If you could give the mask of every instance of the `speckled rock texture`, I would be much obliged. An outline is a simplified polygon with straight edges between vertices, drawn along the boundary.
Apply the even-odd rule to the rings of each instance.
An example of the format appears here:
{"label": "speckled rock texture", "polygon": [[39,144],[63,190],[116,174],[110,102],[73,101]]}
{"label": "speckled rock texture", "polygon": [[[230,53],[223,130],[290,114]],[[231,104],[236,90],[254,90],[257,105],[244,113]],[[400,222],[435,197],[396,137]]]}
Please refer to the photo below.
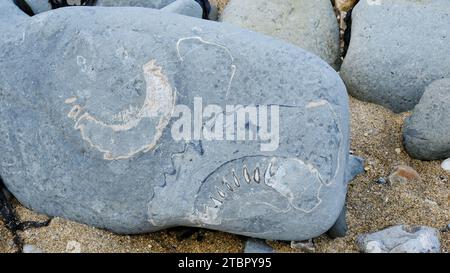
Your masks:
{"label": "speckled rock texture", "polygon": [[446,79],[440,80],[434,82],[427,88],[418,105],[414,108],[412,116],[406,120],[403,131],[404,141],[406,149],[411,156],[418,159],[427,160],[433,160],[446,159],[450,157],[450,78]]}
{"label": "speckled rock texture", "polygon": [[221,16],[220,21],[229,23],[287,41],[317,55],[326,61],[332,66],[337,69],[340,64],[339,47],[339,27],[334,13],[332,3],[328,0],[277,0],[273,1],[259,0],[233,0],[228,3]]}
{"label": "speckled rock texture", "polygon": [[352,28],[350,45],[340,73],[347,87],[350,94],[358,99],[382,105],[397,113],[412,110],[419,101],[427,86],[436,80],[450,77],[450,12],[450,5],[448,0],[376,0],[361,0],[352,11]]}

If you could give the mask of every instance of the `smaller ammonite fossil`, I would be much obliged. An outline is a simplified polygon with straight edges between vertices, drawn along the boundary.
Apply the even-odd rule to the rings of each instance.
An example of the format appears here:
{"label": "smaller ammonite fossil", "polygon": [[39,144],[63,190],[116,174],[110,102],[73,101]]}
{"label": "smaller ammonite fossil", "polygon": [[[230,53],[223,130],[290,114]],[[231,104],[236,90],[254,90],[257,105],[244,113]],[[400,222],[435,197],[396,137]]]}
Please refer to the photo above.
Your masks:
{"label": "smaller ammonite fossil", "polygon": [[205,180],[199,192],[196,207],[200,219],[209,224],[217,224],[217,219],[220,219],[219,215],[226,206],[239,206],[244,210],[252,211],[250,207],[244,209],[243,206],[263,206],[275,212],[286,212],[290,210],[297,210],[306,213],[311,213],[321,203],[320,190],[325,183],[322,179],[320,173],[314,166],[296,158],[271,157],[259,156],[250,156],[231,161],[220,167]]}

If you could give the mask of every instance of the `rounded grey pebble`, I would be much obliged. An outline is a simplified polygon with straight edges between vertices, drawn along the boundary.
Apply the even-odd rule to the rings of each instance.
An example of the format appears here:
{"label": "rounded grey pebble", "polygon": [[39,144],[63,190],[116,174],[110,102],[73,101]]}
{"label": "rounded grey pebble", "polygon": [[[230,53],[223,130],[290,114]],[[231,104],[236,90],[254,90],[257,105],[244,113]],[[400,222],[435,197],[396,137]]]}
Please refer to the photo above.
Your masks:
{"label": "rounded grey pebble", "polygon": [[408,154],[414,158],[424,160],[435,160],[446,159],[450,157],[450,78],[445,78],[434,82],[428,86],[419,103],[414,109],[412,114],[405,122],[403,129],[404,144]]}
{"label": "rounded grey pebble", "polygon": [[419,101],[426,87],[435,80],[450,77],[450,15],[450,5],[448,0],[426,0],[422,1],[402,0],[361,0],[352,11],[352,29],[350,45],[342,66],[340,73],[351,95],[361,100],[378,104],[386,107],[397,113],[411,110]]}
{"label": "rounded grey pebble", "polygon": [[221,15],[220,21],[228,23],[268,35],[278,39],[284,40],[311,52],[320,57],[337,70],[341,63],[339,47],[339,28],[333,8],[332,3],[328,0],[288,0],[278,1],[256,0],[231,0],[227,5]]}
{"label": "rounded grey pebble", "polygon": [[384,185],[388,183],[387,182],[386,178],[382,177],[380,178],[375,182],[378,184]]}

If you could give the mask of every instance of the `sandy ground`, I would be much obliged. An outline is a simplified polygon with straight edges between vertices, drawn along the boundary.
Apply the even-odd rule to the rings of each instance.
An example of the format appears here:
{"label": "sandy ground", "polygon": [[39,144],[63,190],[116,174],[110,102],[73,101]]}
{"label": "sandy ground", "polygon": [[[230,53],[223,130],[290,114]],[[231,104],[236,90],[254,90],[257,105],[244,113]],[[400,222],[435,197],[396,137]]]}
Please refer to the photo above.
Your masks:
{"label": "sandy ground", "polygon": [[[450,221],[450,173],[443,172],[438,161],[426,162],[411,159],[404,151],[402,144],[401,129],[406,114],[397,115],[380,106],[362,102],[352,98],[350,100],[352,131],[351,149],[356,154],[366,159],[366,173],[359,176],[350,184],[348,196],[348,216],[349,234],[344,238],[333,240],[324,235],[313,240],[316,252],[357,252],[356,238],[359,234],[376,231],[396,224],[426,225],[442,230]],[[26,230],[18,233],[26,244],[31,244],[45,252],[241,252],[245,241],[244,237],[212,231],[197,229],[178,228],[146,235],[128,236],[116,235],[108,232],[58,218],[54,218],[47,227]],[[380,185],[375,182],[381,177],[387,178],[394,167],[401,164],[408,165],[417,170],[421,177],[420,181],[394,185]],[[11,235],[0,221],[0,252],[16,252]],[[21,220],[46,220],[45,216],[35,214],[16,203],[15,206]],[[298,251],[291,248],[289,242],[268,242],[278,252],[294,252]],[[450,252],[450,232],[441,232],[442,251]],[[223,5],[227,0],[218,0]]]}
{"label": "sandy ground", "polygon": [[17,248],[15,247],[12,234],[4,227],[4,223],[0,220],[0,253],[5,253],[16,252],[17,250]]}

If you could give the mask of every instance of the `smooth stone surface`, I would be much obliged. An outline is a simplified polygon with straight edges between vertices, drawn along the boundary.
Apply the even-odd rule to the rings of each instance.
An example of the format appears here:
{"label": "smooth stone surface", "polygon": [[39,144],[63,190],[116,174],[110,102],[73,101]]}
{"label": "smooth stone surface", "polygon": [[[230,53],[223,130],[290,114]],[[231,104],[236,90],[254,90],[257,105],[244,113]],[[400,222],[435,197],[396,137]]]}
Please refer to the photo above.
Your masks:
{"label": "smooth stone surface", "polygon": [[[347,189],[346,173],[349,150],[349,119],[348,98],[345,86],[335,71],[321,59],[293,45],[229,25],[174,14],[169,17],[157,10],[134,8],[106,8],[85,7],[53,10],[30,18],[27,25],[14,26],[17,34],[15,40],[0,46],[0,174],[9,190],[26,206],[38,212],[63,217],[120,233],[139,233],[155,231],[174,226],[197,226],[271,240],[303,240],[319,236],[331,228],[338,218],[344,205]],[[195,98],[202,98],[202,105],[279,106],[279,149],[260,151],[267,141],[173,140],[171,132],[181,120],[173,108],[174,103],[193,109]],[[258,134],[256,122],[251,120],[242,127]],[[203,129],[212,130],[206,122]],[[27,29],[25,39],[21,28]]]}
{"label": "smooth stone surface", "polygon": [[253,0],[231,0],[224,10],[219,21],[230,23],[248,29],[290,42],[317,55],[326,61],[335,68],[338,68],[340,63],[339,48],[339,27],[337,21],[331,2],[328,0],[320,0],[316,1],[306,0],[285,0],[281,1]]}
{"label": "smooth stone surface", "polygon": [[272,253],[274,252],[273,248],[268,245],[264,240],[250,238],[246,241],[244,249],[244,253],[255,254]]}
{"label": "smooth stone surface", "polygon": [[202,18],[203,14],[203,10],[199,4],[196,1],[192,0],[178,0],[161,9],[161,11],[180,14],[193,17]]}
{"label": "smooth stone surface", "polygon": [[[23,22],[29,18],[29,16],[21,11],[13,2],[13,0],[4,0],[0,2],[0,31],[1,35],[0,42],[1,44],[12,43],[12,40],[16,41],[18,33],[16,27],[18,25]],[[0,58],[0,66],[2,62]]]}
{"label": "smooth stone surface", "polygon": [[440,246],[439,231],[433,228],[427,227],[412,226],[400,225],[401,226],[396,226],[371,234],[365,234],[359,237],[357,243],[361,252],[368,253],[440,253]]}
{"label": "smooth stone surface", "polygon": [[[13,2],[13,0],[2,0],[4,1],[0,1],[0,27],[5,28],[13,28],[14,23],[18,23],[16,22],[21,19],[28,18],[29,16],[22,12]],[[3,38],[1,41],[4,42]]]}
{"label": "smooth stone surface", "polygon": [[[165,6],[170,12],[182,14],[193,17],[203,17],[203,8],[200,16],[196,15],[198,14],[196,6],[191,3],[186,3],[189,1],[183,0],[118,0],[97,0],[96,6],[117,7],[142,7],[158,9],[163,9]],[[218,11],[217,6],[210,2],[210,8],[208,16],[207,16],[209,20],[217,20],[218,15]],[[202,6],[200,4],[201,0],[190,0],[196,2],[201,8]]]}
{"label": "smooth stone surface", "polygon": [[344,237],[347,235],[348,228],[346,216],[347,211],[347,207],[345,205],[341,212],[341,214],[334,225],[333,226],[327,233],[328,236],[333,239],[337,238]]}
{"label": "smooth stone surface", "polygon": [[352,155],[350,155],[349,158],[349,162],[346,175],[346,179],[349,183],[350,182],[360,174],[364,173],[365,171],[364,169],[365,163],[364,159],[360,157]]}
{"label": "smooth stone surface", "polygon": [[341,69],[341,75],[344,80],[351,95],[361,100],[371,102],[385,106],[395,112],[402,112],[410,110],[418,103],[426,87],[435,80],[450,77],[450,15],[450,6],[448,0],[423,0],[419,1],[407,0],[385,0],[381,1],[367,0],[361,0],[353,10],[352,35],[349,49]]}
{"label": "smooth stone surface", "polygon": [[[187,16],[203,18],[203,10],[197,0],[97,0],[95,4],[96,6],[105,7],[141,7],[159,9],[164,9],[169,12],[174,13],[182,14]],[[35,14],[37,14],[51,10],[52,8],[48,1],[40,0],[25,0],[31,7]],[[208,19],[216,21],[218,18],[218,10],[217,6],[210,3],[210,10],[208,15]],[[200,6],[201,11],[199,16],[198,7]],[[198,3],[196,5],[192,3],[192,2]]]}
{"label": "smooth stone surface", "polygon": [[52,7],[49,1],[47,0],[25,0],[35,14],[37,14],[48,11],[52,9]]}
{"label": "smooth stone surface", "polygon": [[405,148],[410,155],[415,158],[425,160],[438,160],[450,157],[450,78],[433,82],[426,90],[418,105],[414,108],[412,116],[405,121],[403,132]]}

